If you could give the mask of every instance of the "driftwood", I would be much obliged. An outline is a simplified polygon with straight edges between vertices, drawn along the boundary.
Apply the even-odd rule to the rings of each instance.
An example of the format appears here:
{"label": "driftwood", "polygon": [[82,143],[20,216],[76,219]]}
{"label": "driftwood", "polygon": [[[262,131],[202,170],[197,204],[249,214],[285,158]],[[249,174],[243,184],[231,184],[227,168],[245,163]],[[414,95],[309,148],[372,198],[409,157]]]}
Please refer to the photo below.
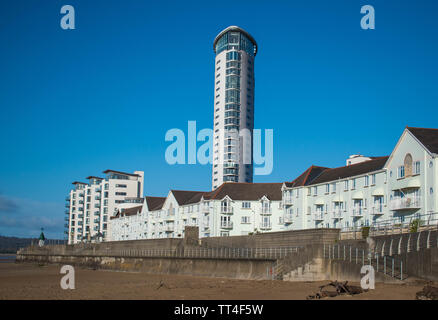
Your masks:
{"label": "driftwood", "polygon": [[430,285],[426,285],[423,289],[423,290],[416,293],[416,299],[419,300],[438,300],[438,288],[434,287],[433,287]]}
{"label": "driftwood", "polygon": [[[367,291],[358,286],[347,285],[348,281],[342,282],[335,281],[319,287],[320,291],[314,295],[310,295],[306,298],[309,300],[314,299],[319,299],[327,297],[335,297],[339,295],[354,295],[362,293]],[[336,290],[323,290],[328,287],[332,287]]]}

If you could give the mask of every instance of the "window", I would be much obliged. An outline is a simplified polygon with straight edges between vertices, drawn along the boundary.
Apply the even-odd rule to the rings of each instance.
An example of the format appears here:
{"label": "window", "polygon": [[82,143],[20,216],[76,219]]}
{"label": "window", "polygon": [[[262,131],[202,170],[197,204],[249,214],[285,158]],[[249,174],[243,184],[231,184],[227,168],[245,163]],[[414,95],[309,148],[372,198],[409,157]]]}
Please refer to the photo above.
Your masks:
{"label": "window", "polygon": [[118,196],[125,196],[128,194],[125,192],[115,192],[115,195]]}
{"label": "window", "polygon": [[356,178],[352,179],[352,190],[356,189],[356,179],[354,179]]}
{"label": "window", "polygon": [[364,184],[365,186],[369,186],[369,176],[365,176],[364,179]]}
{"label": "window", "polygon": [[326,193],[329,193],[330,191],[330,185],[328,184],[326,184]]}
{"label": "window", "polygon": [[251,203],[247,201],[243,201],[245,202],[242,202],[242,208],[246,209],[251,208]]}
{"label": "window", "polygon": [[349,182],[350,181],[346,180],[344,182],[344,191],[347,191],[349,187]]}
{"label": "window", "polygon": [[404,162],[404,167],[405,175],[409,177],[410,176],[412,175],[412,163],[413,163],[411,154],[407,154],[405,157]]}
{"label": "window", "polygon": [[243,224],[249,224],[250,222],[250,217],[248,216],[242,216],[241,219],[242,217],[241,222]]}
{"label": "window", "polygon": [[398,174],[397,178],[400,179],[405,177],[405,167],[403,166],[399,166],[398,169]]}
{"label": "window", "polygon": [[336,193],[336,183],[332,183],[332,193]]}
{"label": "window", "polygon": [[416,175],[420,174],[421,171],[420,166],[420,161],[415,161],[414,164],[414,174],[416,174]]}
{"label": "window", "polygon": [[318,195],[317,194],[317,186],[315,186],[314,189],[314,196]]}
{"label": "window", "polygon": [[376,184],[376,174],[373,174],[372,176],[372,180],[371,184],[374,185]]}

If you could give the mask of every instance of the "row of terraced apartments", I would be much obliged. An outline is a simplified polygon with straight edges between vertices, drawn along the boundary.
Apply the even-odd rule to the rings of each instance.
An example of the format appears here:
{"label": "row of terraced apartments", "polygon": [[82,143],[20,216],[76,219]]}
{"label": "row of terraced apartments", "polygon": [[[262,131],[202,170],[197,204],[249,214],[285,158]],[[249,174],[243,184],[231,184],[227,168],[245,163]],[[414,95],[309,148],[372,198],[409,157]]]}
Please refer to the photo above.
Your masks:
{"label": "row of terraced apartments", "polygon": [[436,160],[438,149],[438,130],[407,127],[390,155],[380,157],[350,156],[345,166],[337,168],[329,168],[313,165],[291,182],[277,183],[224,183],[218,189],[211,192],[171,190],[166,197],[146,197],[144,204],[129,209],[119,210],[115,216],[111,218],[112,230],[112,240],[123,240],[176,237],[184,237],[184,226],[199,226],[200,237],[243,235],[254,233],[317,228],[339,228],[346,231],[354,228],[384,224],[395,225],[418,218],[436,223],[436,211],[438,199],[436,194],[438,171]]}

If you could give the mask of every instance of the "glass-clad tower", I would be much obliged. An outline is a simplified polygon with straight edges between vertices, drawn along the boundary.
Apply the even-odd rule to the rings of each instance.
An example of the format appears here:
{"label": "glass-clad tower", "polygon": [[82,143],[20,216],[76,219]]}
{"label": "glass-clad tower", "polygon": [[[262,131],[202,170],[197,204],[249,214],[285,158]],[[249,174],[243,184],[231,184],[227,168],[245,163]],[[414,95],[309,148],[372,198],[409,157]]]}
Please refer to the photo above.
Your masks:
{"label": "glass-clad tower", "polygon": [[254,61],[257,50],[257,44],[253,37],[246,31],[236,26],[230,26],[218,34],[214,41],[213,47],[215,54],[214,118],[213,161],[212,190],[214,190],[224,182],[253,182],[253,169],[252,158],[253,150],[251,138],[254,125]]}

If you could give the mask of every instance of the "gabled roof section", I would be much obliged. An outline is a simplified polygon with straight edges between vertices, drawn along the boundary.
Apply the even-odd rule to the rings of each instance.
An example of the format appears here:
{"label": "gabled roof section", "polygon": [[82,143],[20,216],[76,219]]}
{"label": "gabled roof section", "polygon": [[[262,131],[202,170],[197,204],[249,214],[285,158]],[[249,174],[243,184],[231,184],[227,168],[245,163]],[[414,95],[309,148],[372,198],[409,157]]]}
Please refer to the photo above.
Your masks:
{"label": "gabled roof section", "polygon": [[410,131],[424,146],[426,148],[432,153],[438,154],[438,129],[426,128],[406,127],[406,129]]}
{"label": "gabled roof section", "polygon": [[309,184],[316,178],[324,171],[329,169],[330,168],[315,166],[313,165],[310,167],[294,180],[291,182],[285,182],[285,186],[289,188],[304,186]]}
{"label": "gabled roof section", "polygon": [[385,164],[389,157],[385,156],[370,160],[347,166],[324,170],[318,177],[309,183],[311,185],[323,183],[360,175],[376,171],[383,169]]}
{"label": "gabled roof section", "polygon": [[115,216],[109,218],[112,219],[116,219],[122,216],[130,216],[135,215],[142,211],[142,207],[144,206],[135,206],[137,207],[133,207],[120,210],[120,209],[118,210]]}
{"label": "gabled roof section", "polygon": [[171,191],[179,205],[186,205],[194,203],[200,202],[201,199],[205,192],[199,191],[193,191],[175,190],[171,190]]}
{"label": "gabled roof section", "polygon": [[163,206],[164,203],[166,199],[166,197],[153,197],[147,196],[145,197],[148,209],[150,211],[160,210]]}
{"label": "gabled roof section", "polygon": [[279,202],[282,198],[282,183],[245,183],[225,182],[217,189],[204,195],[204,199],[209,200],[222,200],[225,196],[229,196],[232,200],[243,200],[252,201],[259,200],[265,195],[269,200],[273,201],[278,200]]}

